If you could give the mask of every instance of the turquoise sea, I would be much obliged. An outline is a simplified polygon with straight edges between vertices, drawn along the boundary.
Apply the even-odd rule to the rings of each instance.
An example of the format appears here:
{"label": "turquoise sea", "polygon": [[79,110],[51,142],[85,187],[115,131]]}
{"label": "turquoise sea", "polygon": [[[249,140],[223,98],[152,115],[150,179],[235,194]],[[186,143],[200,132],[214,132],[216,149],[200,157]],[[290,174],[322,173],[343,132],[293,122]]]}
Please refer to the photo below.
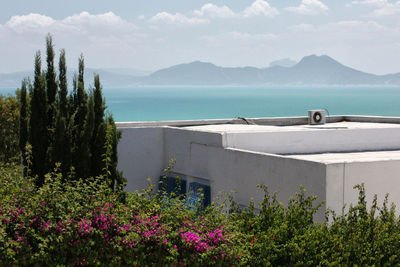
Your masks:
{"label": "turquoise sea", "polygon": [[[308,109],[327,109],[330,115],[339,114],[400,116],[400,87],[328,87],[160,87],[120,88],[105,88],[103,91],[108,109],[113,114],[116,121],[146,121],[206,119],[246,117],[305,116]],[[13,93],[14,89],[0,89],[0,94]]]}

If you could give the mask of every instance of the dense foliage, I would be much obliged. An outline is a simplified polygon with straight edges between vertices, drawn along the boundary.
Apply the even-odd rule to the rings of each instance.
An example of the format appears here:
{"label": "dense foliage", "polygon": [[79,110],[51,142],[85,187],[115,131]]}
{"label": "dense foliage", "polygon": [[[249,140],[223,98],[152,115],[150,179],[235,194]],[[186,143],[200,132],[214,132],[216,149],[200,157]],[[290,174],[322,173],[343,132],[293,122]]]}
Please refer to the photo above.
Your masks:
{"label": "dense foliage", "polygon": [[57,170],[45,176],[43,186],[37,189],[32,178],[22,176],[20,167],[7,164],[0,166],[0,265],[70,265],[74,266],[93,265],[132,265],[136,266],[153,265],[205,265],[286,266],[299,265],[303,266],[326,265],[400,265],[400,226],[393,207],[389,209],[386,204],[379,209],[374,201],[371,209],[367,210],[364,187],[359,186],[359,203],[342,216],[330,215],[330,223],[315,223],[312,218],[319,205],[315,205],[315,197],[307,197],[302,187],[286,208],[277,199],[276,193],[271,196],[265,188],[265,198],[257,212],[254,203],[244,209],[239,209],[237,204],[228,199],[229,213],[226,207],[213,205],[203,210],[186,204],[184,196],[175,197],[152,192],[152,186],[140,193],[128,193],[124,196],[112,190],[104,179],[77,180],[68,178],[64,184],[62,174]]}
{"label": "dense foliage", "polygon": [[11,162],[18,161],[20,156],[19,149],[19,104],[17,98],[13,96],[7,96],[7,97],[0,95],[0,162]]}
{"label": "dense foliage", "polygon": [[[51,36],[49,34],[46,39],[46,70],[42,72],[42,63],[40,50],[35,54],[34,75],[33,85],[27,80],[22,81],[20,103],[20,129],[19,144],[22,154],[26,154],[25,147],[29,143],[32,147],[32,164],[31,168],[32,174],[37,176],[36,181],[36,186],[42,186],[44,182],[44,175],[55,167],[55,163],[61,163],[61,171],[64,178],[69,177],[86,179],[90,177],[96,177],[101,175],[108,178],[111,188],[123,184],[122,174],[117,171],[117,145],[121,134],[116,128],[112,116],[105,116],[105,102],[102,95],[102,89],[99,76],[94,76],[93,88],[86,92],[84,84],[84,56],[79,57],[78,73],[73,80],[73,91],[68,95],[67,69],[66,64],[65,51],[61,49],[58,67],[58,79],[54,62],[55,55]],[[29,87],[29,95],[27,91]]]}
{"label": "dense foliage", "polygon": [[19,150],[18,144],[19,128],[19,107],[18,102],[16,98],[11,96],[5,97],[0,94],[0,161],[4,162],[8,162],[15,161],[16,157],[18,160]]}

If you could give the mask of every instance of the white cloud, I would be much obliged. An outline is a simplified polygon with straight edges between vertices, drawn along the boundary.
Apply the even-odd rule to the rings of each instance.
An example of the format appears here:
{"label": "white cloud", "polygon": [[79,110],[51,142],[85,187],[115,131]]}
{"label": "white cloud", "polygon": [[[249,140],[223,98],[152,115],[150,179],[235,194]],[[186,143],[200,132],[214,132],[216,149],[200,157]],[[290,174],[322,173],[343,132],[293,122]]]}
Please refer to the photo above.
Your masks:
{"label": "white cloud", "polygon": [[70,25],[80,25],[84,24],[95,25],[120,25],[125,24],[125,21],[120,17],[116,15],[112,12],[102,13],[104,14],[93,15],[87,12],[82,12],[79,14],[77,14],[67,17],[61,21],[64,23]]}
{"label": "white cloud", "polygon": [[210,22],[208,20],[195,17],[190,18],[180,13],[173,14],[166,12],[160,12],[150,18],[149,22],[157,24],[168,24],[189,25],[206,24]]}
{"label": "white cloud", "polygon": [[261,15],[269,17],[273,17],[279,14],[278,10],[275,8],[271,7],[269,3],[267,1],[261,0],[255,0],[252,4],[243,11],[243,16],[246,17],[258,16]]}
{"label": "white cloud", "polygon": [[87,12],[81,12],[80,14],[76,14],[67,17],[61,20],[56,20],[48,16],[33,13],[26,15],[19,15],[11,17],[4,25],[5,27],[18,33],[46,32],[50,32],[54,33],[59,32],[70,32],[83,33],[88,32],[89,28],[92,30],[102,31],[103,32],[110,28],[114,30],[118,27],[118,33],[122,30],[127,30],[135,29],[137,27],[111,12],[94,15]]}
{"label": "white cloud", "polygon": [[297,13],[303,15],[314,15],[322,13],[327,11],[329,8],[319,0],[302,0],[301,4],[298,6],[294,6],[286,8],[286,10],[292,12]]}
{"label": "white cloud", "polygon": [[128,32],[134,31],[138,28],[135,25],[126,21],[112,12],[103,13],[94,15],[87,12],[82,12],[79,14],[75,14],[57,22],[57,29],[55,30],[60,30],[62,27],[66,31],[74,32],[84,34],[97,32],[95,33],[99,34],[109,32],[110,34]]}
{"label": "white cloud", "polygon": [[43,15],[32,13],[31,13],[27,15],[20,15],[12,16],[9,21],[6,22],[5,27],[6,27],[20,33],[29,31],[38,30],[39,30],[45,27],[48,27],[54,24],[56,21],[50,17]]}
{"label": "white cloud", "polygon": [[236,14],[228,7],[224,5],[224,6],[219,7],[211,3],[207,3],[200,8],[200,10],[195,10],[194,13],[197,16],[201,17],[206,16],[210,17],[223,18],[230,18],[235,16]]}
{"label": "white cloud", "polygon": [[400,1],[395,2],[397,3],[388,3],[381,7],[373,11],[371,15],[374,16],[380,17],[380,16],[399,15],[400,15]]}
{"label": "white cloud", "polygon": [[397,2],[392,3],[387,0],[354,0],[353,2],[352,0],[352,5],[364,5],[376,8],[368,16],[377,17],[395,15],[400,15],[400,1],[395,1]]}
{"label": "white cloud", "polygon": [[263,0],[255,0],[250,6],[246,7],[243,11],[235,12],[230,8],[226,5],[220,6],[210,3],[205,4],[199,9],[194,10],[192,13],[195,17],[190,17],[183,14],[179,13],[172,14],[167,12],[160,12],[153,16],[148,21],[154,24],[158,23],[159,24],[184,24],[188,25],[203,24],[210,23],[209,19],[216,18],[224,19],[231,18],[245,18],[259,16],[273,17],[279,14],[278,10],[270,5],[267,1]]}

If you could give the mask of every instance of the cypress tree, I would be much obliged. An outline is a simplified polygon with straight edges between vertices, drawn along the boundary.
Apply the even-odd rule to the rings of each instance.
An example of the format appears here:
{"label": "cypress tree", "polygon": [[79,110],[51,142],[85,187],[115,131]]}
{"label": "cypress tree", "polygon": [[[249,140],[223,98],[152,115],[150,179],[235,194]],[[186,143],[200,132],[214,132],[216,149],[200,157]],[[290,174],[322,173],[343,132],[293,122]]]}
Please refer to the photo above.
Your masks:
{"label": "cypress tree", "polygon": [[78,68],[78,83],[81,83],[82,88],[84,88],[84,59],[83,54],[81,54],[79,59]]}
{"label": "cypress tree", "polygon": [[21,153],[22,153],[23,165],[26,166],[25,161],[25,148],[28,141],[28,112],[27,91],[27,86],[28,80],[24,79],[22,82],[20,96],[20,116],[19,129],[20,127],[19,136],[19,145]]}
{"label": "cypress tree", "polygon": [[122,172],[118,171],[117,167],[118,159],[118,153],[117,146],[119,141],[121,137],[121,133],[116,127],[113,117],[109,116],[107,119],[107,128],[105,144],[106,152],[103,160],[106,164],[105,169],[105,176],[110,179],[110,186],[113,190],[116,189],[116,186],[124,184],[126,182],[122,175]]}
{"label": "cypress tree", "polygon": [[61,163],[61,172],[65,178],[67,174],[71,164],[71,157],[69,137],[69,130],[67,126],[66,118],[61,116],[57,116],[55,131],[55,139],[53,151],[54,151],[53,157],[55,162]]}
{"label": "cypress tree", "polygon": [[48,155],[47,157],[49,166],[47,167],[50,169],[53,167],[55,162],[54,153],[58,153],[54,150],[56,141],[55,136],[54,130],[56,121],[55,117],[56,115],[56,109],[57,111],[55,100],[56,100],[57,88],[56,75],[54,65],[54,49],[51,35],[49,33],[46,37],[46,55],[47,55],[46,59],[47,65],[46,76],[47,110],[47,127],[48,133],[47,135],[49,140]]}
{"label": "cypress tree", "polygon": [[71,140],[70,129],[67,127],[69,118],[68,113],[68,101],[67,96],[68,92],[67,83],[67,70],[65,56],[65,51],[63,48],[60,53],[59,64],[59,89],[57,105],[57,116],[55,128],[55,139],[53,151],[54,162],[61,162],[61,170],[63,177],[67,177],[68,172],[71,165]]}
{"label": "cypress tree", "polygon": [[48,125],[49,129],[54,127],[53,121],[54,123],[55,111],[56,109],[55,104],[57,89],[56,75],[54,67],[54,50],[53,45],[52,38],[50,34],[48,34],[46,38],[46,53],[47,55],[46,60],[47,64],[46,79],[47,92],[48,112]]}
{"label": "cypress tree", "polygon": [[77,111],[78,107],[78,77],[76,73],[74,73],[73,80],[73,92],[71,97],[72,101],[71,110],[71,115],[72,115]]}
{"label": "cypress tree", "polygon": [[45,75],[41,71],[41,58],[40,51],[38,51],[35,56],[35,62],[34,83],[32,93],[31,105],[30,128],[29,130],[31,134],[29,140],[32,147],[32,174],[38,176],[36,182],[37,186],[42,186],[44,179],[44,175],[47,171],[46,166],[47,158],[46,158],[48,146],[47,131],[47,108],[46,85]]}
{"label": "cypress tree", "polygon": [[104,116],[105,106],[102,95],[102,87],[100,83],[100,78],[97,73],[94,77],[94,84],[95,86],[93,90],[94,112],[94,120],[93,131],[91,139],[92,169],[92,175],[95,176],[101,175],[102,171],[104,167],[103,160],[103,155],[105,152],[104,145],[105,141],[106,129],[104,120]]}
{"label": "cypress tree", "polygon": [[65,118],[69,117],[68,116],[68,102],[67,97],[68,93],[67,76],[67,71],[65,54],[65,50],[61,49],[59,61],[59,107],[60,115]]}
{"label": "cypress tree", "polygon": [[94,111],[94,102],[93,91],[92,89],[89,93],[87,114],[84,140],[86,140],[87,144],[86,148],[89,152],[90,156],[88,159],[87,166],[89,168],[87,173],[85,174],[89,177],[92,176],[92,177],[96,176],[93,173],[93,157],[94,155],[92,150],[91,149],[91,141],[93,133],[94,125],[94,116],[95,118]]}
{"label": "cypress tree", "polygon": [[76,102],[77,108],[75,112],[74,124],[75,138],[75,152],[73,156],[73,161],[76,172],[78,178],[83,178],[87,177],[90,172],[89,162],[90,156],[89,144],[90,139],[88,136],[87,126],[88,102],[88,97],[86,92],[84,88],[84,59],[82,54],[79,59],[79,68],[77,84],[76,98]]}
{"label": "cypress tree", "polygon": [[95,85],[93,93],[94,99],[94,104],[95,124],[94,128],[97,129],[102,122],[104,121],[104,117],[105,105],[103,100],[102,91],[102,87],[100,83],[100,78],[98,74],[97,73],[94,77],[94,85]]}

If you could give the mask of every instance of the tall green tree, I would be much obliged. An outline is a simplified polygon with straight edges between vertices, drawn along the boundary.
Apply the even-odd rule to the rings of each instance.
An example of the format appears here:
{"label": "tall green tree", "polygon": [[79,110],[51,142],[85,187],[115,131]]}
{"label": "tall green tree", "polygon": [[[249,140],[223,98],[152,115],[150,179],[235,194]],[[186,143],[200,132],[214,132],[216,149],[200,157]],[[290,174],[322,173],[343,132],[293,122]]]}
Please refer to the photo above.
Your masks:
{"label": "tall green tree", "polygon": [[82,54],[79,59],[79,65],[76,96],[76,108],[74,120],[74,141],[75,139],[74,150],[73,164],[76,171],[77,177],[81,178],[88,177],[90,173],[90,164],[89,160],[91,156],[89,146],[90,138],[88,126],[88,96],[84,88],[84,59]]}
{"label": "tall green tree", "polygon": [[20,110],[19,131],[19,147],[22,154],[23,166],[26,166],[25,151],[26,153],[25,148],[28,142],[29,133],[28,132],[28,115],[29,117],[28,109],[27,88],[29,82],[26,78],[22,82],[20,94]]}
{"label": "tall green tree", "polygon": [[46,82],[45,76],[41,70],[41,55],[39,50],[35,56],[35,62],[34,81],[32,93],[30,117],[30,125],[29,129],[30,135],[29,141],[32,146],[32,173],[37,175],[39,177],[36,181],[37,186],[42,186],[44,179],[44,175],[48,170],[46,169],[48,142],[47,119],[47,105]]}
{"label": "tall green tree", "polygon": [[78,107],[78,77],[76,73],[74,73],[73,78],[73,83],[72,81],[73,88],[73,92],[71,96],[70,97],[70,114],[71,116],[75,116],[74,112],[75,113]]}
{"label": "tall green tree", "polygon": [[100,83],[100,78],[97,73],[94,77],[94,88],[92,93],[94,105],[93,107],[94,119],[93,131],[91,139],[92,166],[92,175],[96,176],[101,175],[104,167],[103,156],[105,153],[105,149],[104,145],[106,136],[106,126],[104,120],[104,116],[105,106],[102,95],[102,87]]}
{"label": "tall green tree", "polygon": [[121,137],[121,133],[116,127],[115,122],[112,116],[109,116],[107,119],[106,138],[104,147],[107,149],[103,157],[103,159],[106,163],[104,175],[110,180],[110,187],[115,190],[119,186],[123,185],[127,181],[122,177],[122,172],[117,170],[118,158],[118,153],[117,149],[118,143]]}
{"label": "tall green tree", "polygon": [[60,53],[59,64],[59,89],[57,102],[56,123],[54,132],[55,136],[53,154],[54,162],[58,162],[61,163],[61,170],[63,174],[63,177],[67,177],[67,175],[71,165],[71,146],[72,142],[71,131],[70,127],[68,127],[70,118],[68,110],[68,91],[67,74],[67,70],[65,54],[65,50],[63,48]]}
{"label": "tall green tree", "polygon": [[57,88],[56,75],[54,65],[54,58],[55,54],[54,51],[54,47],[51,35],[49,33],[46,38],[46,56],[47,54],[46,60],[47,64],[46,77],[46,88],[48,108],[48,127],[51,128],[54,126],[54,121],[56,108],[55,103],[57,92]]}
{"label": "tall green tree", "polygon": [[55,162],[54,156],[55,150],[54,152],[55,134],[56,112],[57,112],[56,101],[57,89],[56,74],[54,64],[54,58],[55,54],[54,51],[54,47],[51,35],[49,33],[46,37],[46,61],[47,65],[46,76],[46,83],[47,105],[47,122],[48,140],[49,144],[47,157],[48,161],[49,167],[53,166]]}
{"label": "tall green tree", "polygon": [[66,118],[68,117],[68,98],[67,100],[68,92],[67,71],[66,61],[65,50],[61,49],[60,53],[59,62],[59,110],[60,114],[59,115]]}

